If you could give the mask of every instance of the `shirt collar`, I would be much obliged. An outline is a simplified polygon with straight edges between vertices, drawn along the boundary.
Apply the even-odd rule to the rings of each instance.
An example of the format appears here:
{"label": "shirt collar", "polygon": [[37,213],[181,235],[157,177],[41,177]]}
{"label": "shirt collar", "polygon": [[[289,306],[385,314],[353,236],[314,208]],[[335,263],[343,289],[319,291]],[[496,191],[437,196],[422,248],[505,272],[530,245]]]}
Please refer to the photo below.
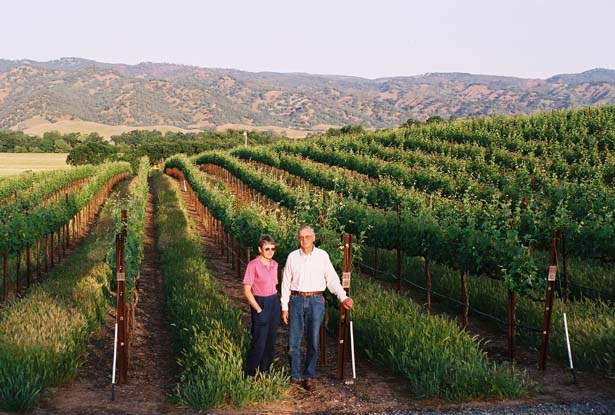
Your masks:
{"label": "shirt collar", "polygon": [[311,252],[307,254],[306,255],[300,247],[298,250],[301,257],[308,257],[315,253],[318,248],[315,246],[314,246]]}

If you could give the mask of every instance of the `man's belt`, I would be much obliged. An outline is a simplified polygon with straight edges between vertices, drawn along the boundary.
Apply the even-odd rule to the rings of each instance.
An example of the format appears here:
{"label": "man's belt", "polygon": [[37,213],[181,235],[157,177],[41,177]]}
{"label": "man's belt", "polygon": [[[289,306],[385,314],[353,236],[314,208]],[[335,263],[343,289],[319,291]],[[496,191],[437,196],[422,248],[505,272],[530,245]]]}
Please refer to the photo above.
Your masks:
{"label": "man's belt", "polygon": [[308,292],[296,291],[291,291],[291,295],[296,295],[304,297],[316,296],[317,295],[322,295],[323,292],[321,291]]}

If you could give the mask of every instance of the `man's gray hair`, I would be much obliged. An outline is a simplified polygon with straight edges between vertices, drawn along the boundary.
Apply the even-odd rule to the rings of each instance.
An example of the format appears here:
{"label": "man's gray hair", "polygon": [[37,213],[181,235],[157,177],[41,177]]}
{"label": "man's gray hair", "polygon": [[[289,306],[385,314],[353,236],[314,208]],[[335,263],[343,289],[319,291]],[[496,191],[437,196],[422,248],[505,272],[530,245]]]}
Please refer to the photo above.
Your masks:
{"label": "man's gray hair", "polygon": [[308,229],[311,230],[312,234],[315,235],[315,232],[313,228],[309,225],[304,225],[300,227],[298,231],[298,236],[300,235],[301,231]]}

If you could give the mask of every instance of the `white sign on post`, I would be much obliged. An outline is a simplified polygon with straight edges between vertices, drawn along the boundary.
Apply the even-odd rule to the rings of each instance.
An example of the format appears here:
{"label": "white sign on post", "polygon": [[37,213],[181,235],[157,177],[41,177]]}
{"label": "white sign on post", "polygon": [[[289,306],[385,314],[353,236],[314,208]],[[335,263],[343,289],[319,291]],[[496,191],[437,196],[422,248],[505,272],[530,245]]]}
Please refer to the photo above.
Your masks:
{"label": "white sign on post", "polygon": [[557,266],[553,265],[554,266],[549,266],[548,281],[555,281],[556,279],[556,274]]}
{"label": "white sign on post", "polygon": [[350,288],[350,278],[351,280],[350,272],[343,272],[342,277],[342,287],[345,288]]}

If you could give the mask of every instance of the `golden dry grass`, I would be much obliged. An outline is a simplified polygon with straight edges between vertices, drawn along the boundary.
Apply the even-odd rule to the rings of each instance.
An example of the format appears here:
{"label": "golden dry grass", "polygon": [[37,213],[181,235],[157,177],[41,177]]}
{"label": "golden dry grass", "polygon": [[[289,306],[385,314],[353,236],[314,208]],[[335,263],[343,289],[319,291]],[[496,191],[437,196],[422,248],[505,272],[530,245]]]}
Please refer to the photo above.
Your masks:
{"label": "golden dry grass", "polygon": [[[57,131],[62,134],[77,132],[87,134],[96,132],[109,141],[111,136],[134,130],[157,130],[163,132],[171,131],[176,132],[199,132],[206,128],[212,128],[212,125],[194,125],[193,128],[186,129],[168,125],[134,126],[122,125],[109,125],[79,120],[61,119],[53,123],[40,116],[35,116],[16,125],[11,128],[13,130],[20,130],[29,135],[40,136],[49,131]],[[310,133],[321,132],[324,126],[316,126],[313,131],[305,130],[299,130],[275,126],[255,126],[240,124],[225,124],[215,127],[215,131],[223,131],[227,129],[232,129],[254,131],[273,131],[279,134],[284,134],[290,138],[304,138]]]}
{"label": "golden dry grass", "polygon": [[157,130],[163,132],[169,131],[196,132],[201,130],[189,130],[166,125],[140,126],[114,125],[109,125],[92,122],[77,120],[69,120],[63,119],[56,122],[52,123],[41,117],[34,117],[12,128],[15,130],[21,130],[28,135],[41,136],[46,132],[51,131],[57,131],[61,134],[73,133],[75,132],[88,134],[94,132],[96,132],[109,141],[112,135],[119,135],[125,132],[136,130]]}
{"label": "golden dry grass", "polygon": [[229,129],[242,130],[263,132],[266,131],[273,131],[279,134],[284,134],[290,138],[304,138],[310,133],[315,131],[299,130],[288,128],[273,126],[253,126],[241,124],[223,124],[215,128],[216,131],[223,131]]}
{"label": "golden dry grass", "polygon": [[38,171],[63,169],[72,168],[66,164],[67,153],[0,153],[0,176],[9,176],[18,174],[27,170]]}

